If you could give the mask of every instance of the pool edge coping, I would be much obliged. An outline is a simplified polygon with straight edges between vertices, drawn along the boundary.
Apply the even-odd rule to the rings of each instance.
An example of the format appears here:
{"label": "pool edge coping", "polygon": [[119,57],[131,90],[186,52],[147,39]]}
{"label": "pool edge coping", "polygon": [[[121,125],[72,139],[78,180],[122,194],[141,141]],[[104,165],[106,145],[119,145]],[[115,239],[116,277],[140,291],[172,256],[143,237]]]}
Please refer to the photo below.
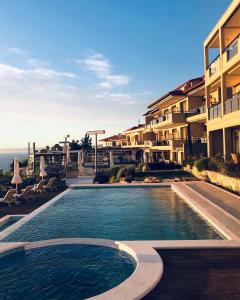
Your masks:
{"label": "pool edge coping", "polygon": [[66,190],[56,196],[44,204],[39,207],[29,214],[25,215],[23,218],[18,221],[1,232],[0,233],[0,243],[1,243],[3,239],[12,233],[30,220],[43,211],[50,206],[56,202],[63,196],[67,194],[72,190],[70,189],[66,189]]}

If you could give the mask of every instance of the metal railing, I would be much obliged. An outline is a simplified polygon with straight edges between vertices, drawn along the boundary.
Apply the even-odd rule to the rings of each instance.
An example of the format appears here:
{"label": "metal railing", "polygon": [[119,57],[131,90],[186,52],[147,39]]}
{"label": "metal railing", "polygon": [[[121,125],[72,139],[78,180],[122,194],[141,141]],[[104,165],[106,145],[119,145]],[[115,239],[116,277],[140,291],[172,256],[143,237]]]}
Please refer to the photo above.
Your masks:
{"label": "metal railing", "polygon": [[239,51],[238,42],[240,35],[238,35],[225,50],[224,52],[226,52],[227,56],[227,61],[231,60]]}
{"label": "metal railing", "polygon": [[233,95],[233,97],[224,101],[224,113],[227,114],[235,111],[240,110],[240,93],[236,93],[238,94]]}
{"label": "metal railing", "polygon": [[207,106],[203,105],[196,108],[192,108],[194,109],[188,110],[190,111],[186,113],[187,117],[188,117],[204,113],[206,112],[206,107]]}
{"label": "metal railing", "polygon": [[170,145],[170,141],[169,140],[165,140],[159,141],[161,140],[154,140],[156,141],[152,141],[152,145],[155,146],[169,146]]}
{"label": "metal railing", "polygon": [[209,72],[209,75],[210,77],[214,75],[217,71],[217,66],[220,56],[219,54],[208,66],[207,68]]}
{"label": "metal railing", "polygon": [[221,117],[221,113],[222,109],[221,107],[221,103],[219,103],[213,106],[208,109],[209,117],[210,120],[220,117]]}

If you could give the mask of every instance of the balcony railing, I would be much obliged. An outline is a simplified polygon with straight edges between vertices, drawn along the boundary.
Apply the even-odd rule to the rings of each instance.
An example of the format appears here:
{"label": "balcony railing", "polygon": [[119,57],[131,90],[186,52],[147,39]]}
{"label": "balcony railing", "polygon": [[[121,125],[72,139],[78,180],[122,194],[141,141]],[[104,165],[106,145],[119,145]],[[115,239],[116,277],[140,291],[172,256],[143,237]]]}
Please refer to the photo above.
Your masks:
{"label": "balcony railing", "polygon": [[170,113],[166,113],[168,114],[165,114],[156,119],[153,120],[149,123],[152,125],[156,125],[160,123],[170,119]]}
{"label": "balcony railing", "polygon": [[238,35],[225,50],[225,51],[227,55],[227,61],[231,60],[239,51],[239,43],[240,35]]}
{"label": "balcony railing", "polygon": [[160,141],[158,140],[154,140],[156,141],[152,141],[152,145],[155,146],[169,146],[170,145],[170,141],[168,140],[164,140]]}
{"label": "balcony railing", "polygon": [[210,120],[221,117],[221,103],[215,105],[211,107],[210,106],[208,113],[209,111],[209,118]]}
{"label": "balcony railing", "polygon": [[219,63],[220,55],[218,55],[208,66],[207,68],[209,72],[209,77],[210,77],[217,73],[219,65]]}
{"label": "balcony railing", "polygon": [[206,106],[204,105],[201,106],[196,108],[191,109],[190,111],[186,113],[188,118],[189,117],[196,115],[201,114],[206,112]]}
{"label": "balcony railing", "polygon": [[151,126],[152,126],[163,123],[163,122],[168,121],[172,122],[173,123],[180,123],[184,121],[186,117],[186,112],[180,111],[171,111],[169,112],[164,114],[158,118],[153,120],[150,122]]}
{"label": "balcony railing", "polygon": [[224,113],[226,114],[236,111],[240,110],[240,93],[236,93],[238,94],[233,95],[233,97],[224,101]]}

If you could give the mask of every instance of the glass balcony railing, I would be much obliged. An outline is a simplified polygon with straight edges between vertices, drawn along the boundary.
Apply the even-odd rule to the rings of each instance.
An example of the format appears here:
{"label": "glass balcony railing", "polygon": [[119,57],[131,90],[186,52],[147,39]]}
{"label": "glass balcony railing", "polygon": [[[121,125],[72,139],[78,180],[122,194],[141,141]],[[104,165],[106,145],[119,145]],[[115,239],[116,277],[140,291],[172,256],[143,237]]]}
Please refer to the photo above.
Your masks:
{"label": "glass balcony railing", "polygon": [[211,107],[210,106],[208,113],[209,111],[209,118],[210,120],[221,117],[221,111],[222,111],[221,107],[221,103],[219,103],[215,105]]}
{"label": "glass balcony railing", "polygon": [[209,77],[213,76],[215,74],[219,71],[219,62],[220,56],[218,55],[208,66]]}
{"label": "glass balcony railing", "polygon": [[188,118],[189,117],[196,115],[201,114],[206,112],[206,107],[207,106],[203,105],[196,108],[192,108],[194,109],[188,110],[190,111],[186,113]]}
{"label": "glass balcony railing", "polygon": [[159,140],[154,140],[156,141],[152,141],[152,145],[155,146],[169,146],[170,145],[170,141],[168,140],[161,140],[163,141]]}
{"label": "glass balcony railing", "polygon": [[240,93],[233,95],[233,97],[224,101],[224,113],[226,114],[236,111],[240,110]]}
{"label": "glass balcony railing", "polygon": [[227,61],[231,60],[235,55],[239,53],[239,42],[240,36],[238,35],[231,44],[227,47],[225,51],[227,55]]}

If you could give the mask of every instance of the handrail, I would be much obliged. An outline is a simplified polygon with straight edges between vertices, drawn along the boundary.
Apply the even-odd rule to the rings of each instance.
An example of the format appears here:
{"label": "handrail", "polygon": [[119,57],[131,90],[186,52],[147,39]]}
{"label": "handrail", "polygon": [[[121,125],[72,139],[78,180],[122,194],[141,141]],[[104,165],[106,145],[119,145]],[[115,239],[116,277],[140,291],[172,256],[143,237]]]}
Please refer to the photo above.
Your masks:
{"label": "handrail", "polygon": [[206,69],[209,69],[210,66],[220,58],[220,54],[219,54],[207,65]]}
{"label": "handrail", "polygon": [[234,44],[235,41],[237,41],[240,36],[240,32],[234,39],[234,40],[233,40],[228,44],[229,45],[224,48],[223,53],[224,53],[229,49],[232,44]]}

